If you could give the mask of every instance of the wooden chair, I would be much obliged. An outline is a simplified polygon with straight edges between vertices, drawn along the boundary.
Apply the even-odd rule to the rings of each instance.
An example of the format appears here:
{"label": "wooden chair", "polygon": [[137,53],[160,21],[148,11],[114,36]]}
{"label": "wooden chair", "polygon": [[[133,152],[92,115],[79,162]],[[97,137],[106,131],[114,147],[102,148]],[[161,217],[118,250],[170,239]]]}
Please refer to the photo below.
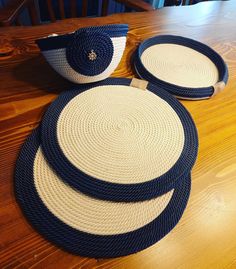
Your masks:
{"label": "wooden chair", "polygon": [[[8,4],[4,7],[0,9],[0,26],[21,25],[20,15],[24,9],[28,9],[28,10],[32,25],[36,25],[40,24],[40,22],[36,9],[34,0],[10,0]],[[138,11],[148,11],[153,9],[151,5],[141,0],[115,0],[116,2],[123,3],[127,9],[130,9]],[[56,17],[52,2],[52,0],[45,0],[46,2],[49,15],[51,23],[56,21]],[[76,0],[69,0],[70,4],[70,17],[77,17],[77,7]],[[57,0],[59,8],[60,14],[60,19],[65,19],[64,0]],[[102,0],[102,6],[101,15],[106,16],[108,12],[109,0]],[[88,0],[82,0],[82,17],[87,16]]]}

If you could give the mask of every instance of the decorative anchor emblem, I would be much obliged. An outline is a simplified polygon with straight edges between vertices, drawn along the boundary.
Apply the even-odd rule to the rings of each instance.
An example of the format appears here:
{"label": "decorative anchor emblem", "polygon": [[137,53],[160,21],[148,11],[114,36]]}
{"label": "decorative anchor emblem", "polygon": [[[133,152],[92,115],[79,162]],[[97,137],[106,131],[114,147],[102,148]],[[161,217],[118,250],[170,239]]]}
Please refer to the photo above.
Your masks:
{"label": "decorative anchor emblem", "polygon": [[91,50],[88,55],[89,60],[93,61],[96,60],[97,56],[97,54],[93,51],[95,50]]}

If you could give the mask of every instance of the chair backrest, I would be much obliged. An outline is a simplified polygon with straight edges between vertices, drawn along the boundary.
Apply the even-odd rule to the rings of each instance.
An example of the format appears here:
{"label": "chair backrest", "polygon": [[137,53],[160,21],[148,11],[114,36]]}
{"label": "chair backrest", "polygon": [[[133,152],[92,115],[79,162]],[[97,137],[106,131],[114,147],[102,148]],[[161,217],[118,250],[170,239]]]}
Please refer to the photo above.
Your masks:
{"label": "chair backrest", "polygon": [[[46,0],[47,7],[48,9],[49,17],[52,23],[58,19],[56,16],[55,9],[53,5],[53,1],[51,0]],[[77,2],[76,0],[69,0],[70,12],[70,17],[76,17],[78,16],[77,11],[78,11]],[[66,19],[65,10],[64,0],[57,0],[59,9],[60,19]],[[88,0],[82,0],[82,10],[81,15],[82,17],[86,17],[87,15],[88,4]]]}
{"label": "chair backrest", "polygon": [[[94,5],[96,11],[98,7],[102,10],[97,13],[101,13],[102,16],[106,16],[108,13],[109,4],[109,0],[79,0],[81,1],[73,0],[43,0],[41,1],[44,6],[43,10],[47,9],[49,15],[47,19],[54,23],[58,19],[64,19],[68,17],[78,17],[78,15],[83,17],[87,16],[88,5]],[[38,25],[40,22],[35,4],[36,0],[8,0],[5,6],[0,9],[0,26],[22,25],[22,22],[20,16],[22,12],[27,8],[29,15],[32,25]],[[142,0],[114,0],[114,1],[124,5],[126,7],[125,11],[130,11],[134,10],[139,11],[148,11],[153,10],[152,6],[146,2]],[[83,10],[79,10],[77,6],[78,1],[82,9]],[[69,7],[70,12],[68,12],[68,3]],[[55,3],[57,6],[55,9]]]}
{"label": "chair backrest", "polygon": [[[22,25],[22,18],[24,22],[24,17],[20,16],[25,9],[28,10],[30,21],[33,25],[38,25],[40,22],[38,15],[38,12],[36,7],[35,2],[39,3],[41,17],[47,17],[46,20],[48,21],[54,22],[59,19],[71,18],[76,17],[84,17],[88,15],[88,2],[90,10],[97,10],[99,6],[101,9],[101,15],[103,16],[107,15],[109,3],[109,0],[102,0],[102,2],[98,2],[101,0],[43,0],[39,1],[31,0],[8,0],[4,6],[0,8],[0,26],[18,25]],[[45,16],[45,13],[49,15]]]}

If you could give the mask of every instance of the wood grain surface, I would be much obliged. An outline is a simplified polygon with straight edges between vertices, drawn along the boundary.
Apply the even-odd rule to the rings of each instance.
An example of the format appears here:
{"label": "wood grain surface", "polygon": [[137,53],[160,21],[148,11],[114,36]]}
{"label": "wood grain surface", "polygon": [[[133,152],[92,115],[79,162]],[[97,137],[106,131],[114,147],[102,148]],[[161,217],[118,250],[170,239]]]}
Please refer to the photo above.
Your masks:
{"label": "wood grain surface", "polygon": [[[172,269],[176,268],[181,269],[209,268],[216,269],[236,269],[236,1],[231,0],[222,2],[206,2],[192,6],[184,7],[172,7],[150,12],[112,15],[105,18],[83,19],[70,19],[44,26],[26,27],[10,27],[0,29],[0,189],[0,268],[63,268],[152,269]],[[51,33],[66,33],[83,26],[104,24],[107,23],[128,23],[130,28],[128,35],[127,46],[122,61],[112,76],[121,77],[134,77],[130,62],[132,54],[139,43],[146,38],[159,34],[177,34],[199,40],[209,45],[222,55],[229,67],[229,81],[224,91],[211,99],[202,101],[181,101],[190,112],[195,121],[199,134],[200,145],[198,158],[192,174],[192,191],[187,208],[179,224],[161,241],[149,248],[139,253],[125,257],[113,259],[91,259],[71,255],[59,249],[43,239],[39,234],[32,229],[23,216],[14,198],[13,179],[15,162],[20,148],[25,139],[38,124],[47,107],[60,92],[70,87],[70,83],[59,76],[48,65],[33,40]]]}

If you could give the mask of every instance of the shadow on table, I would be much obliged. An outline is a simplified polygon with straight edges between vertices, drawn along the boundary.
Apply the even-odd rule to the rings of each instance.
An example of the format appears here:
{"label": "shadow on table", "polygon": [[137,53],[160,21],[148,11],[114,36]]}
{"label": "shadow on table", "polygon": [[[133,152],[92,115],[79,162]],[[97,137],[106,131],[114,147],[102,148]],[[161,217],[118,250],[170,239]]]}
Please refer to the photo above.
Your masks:
{"label": "shadow on table", "polygon": [[42,54],[34,57],[29,58],[22,62],[13,69],[13,74],[16,79],[24,82],[28,85],[30,85],[38,90],[42,90],[48,93],[59,93],[65,90],[67,90],[74,86],[73,84],[63,78],[53,70],[43,57]]}

